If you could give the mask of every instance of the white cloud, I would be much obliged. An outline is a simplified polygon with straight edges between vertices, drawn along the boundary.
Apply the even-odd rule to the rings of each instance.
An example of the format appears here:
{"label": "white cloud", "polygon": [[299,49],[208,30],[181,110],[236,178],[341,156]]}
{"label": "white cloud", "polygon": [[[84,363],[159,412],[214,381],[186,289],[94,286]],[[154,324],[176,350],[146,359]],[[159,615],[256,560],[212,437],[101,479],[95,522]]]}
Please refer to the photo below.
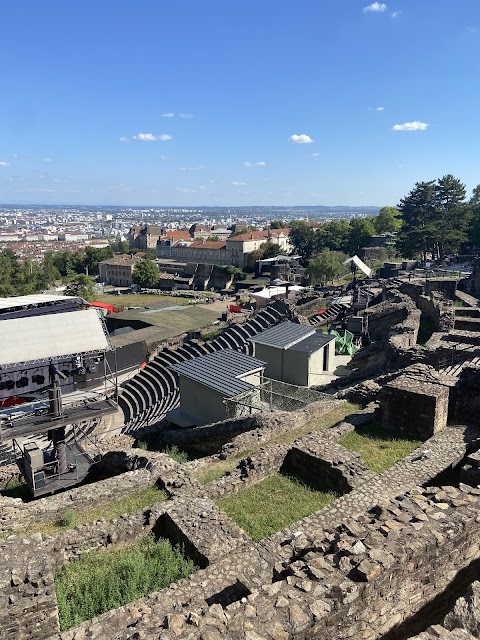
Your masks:
{"label": "white cloud", "polygon": [[430,126],[426,123],[418,121],[414,121],[412,122],[408,122],[401,124],[397,124],[393,126],[393,131],[411,131],[426,130]]}
{"label": "white cloud", "polygon": [[402,14],[402,11],[396,11],[391,14],[392,19],[394,19],[398,17],[398,16]]}
{"label": "white cloud", "polygon": [[173,137],[167,134],[156,135],[151,133],[140,133],[133,137],[134,140],[147,141],[162,141],[171,140],[172,138]]}
{"label": "white cloud", "polygon": [[320,156],[320,153],[316,152],[318,153],[312,153],[312,156],[316,157]]}
{"label": "white cloud", "polygon": [[10,166],[10,163],[9,163],[5,161],[0,161],[0,167],[6,167]]}
{"label": "white cloud", "polygon": [[166,118],[170,118],[174,117],[175,114],[172,112],[167,112],[169,113],[165,113],[161,114],[161,117]]}
{"label": "white cloud", "polygon": [[290,142],[297,144],[303,144],[312,143],[313,139],[308,135],[304,134],[294,134],[290,136],[289,141]]}
{"label": "white cloud", "polygon": [[118,139],[122,142],[131,142],[131,139],[129,137],[123,136]]}
{"label": "white cloud", "polygon": [[40,159],[40,162],[45,163],[50,163],[54,162],[53,159],[49,158],[44,158]]}
{"label": "white cloud", "polygon": [[246,167],[252,167],[265,166],[268,164],[264,161],[254,162],[247,161],[242,164]]}
{"label": "white cloud", "polygon": [[178,171],[183,172],[193,172],[202,170],[204,168],[201,166],[196,166],[194,167],[181,167],[177,168]]}
{"label": "white cloud", "polygon": [[195,193],[196,191],[196,190],[185,188],[177,188],[176,191],[188,193]]}
{"label": "white cloud", "polygon": [[189,113],[180,113],[179,116],[182,119],[189,119],[193,117],[193,115]]}
{"label": "white cloud", "polygon": [[364,7],[363,11],[364,13],[375,12],[385,12],[388,8],[386,4],[384,3],[375,2],[365,7]]}
{"label": "white cloud", "polygon": [[168,158],[169,157],[165,155],[161,155],[163,156],[160,156],[160,160],[167,160]]}
{"label": "white cloud", "polygon": [[248,183],[244,182],[240,182],[234,181],[233,180],[232,185],[237,186],[247,186]]}
{"label": "white cloud", "polygon": [[384,107],[380,107],[382,106],[378,107],[374,110],[379,112],[384,111]]}
{"label": "white cloud", "polygon": [[203,185],[199,186],[199,189],[202,190],[206,190],[207,188],[207,186]]}

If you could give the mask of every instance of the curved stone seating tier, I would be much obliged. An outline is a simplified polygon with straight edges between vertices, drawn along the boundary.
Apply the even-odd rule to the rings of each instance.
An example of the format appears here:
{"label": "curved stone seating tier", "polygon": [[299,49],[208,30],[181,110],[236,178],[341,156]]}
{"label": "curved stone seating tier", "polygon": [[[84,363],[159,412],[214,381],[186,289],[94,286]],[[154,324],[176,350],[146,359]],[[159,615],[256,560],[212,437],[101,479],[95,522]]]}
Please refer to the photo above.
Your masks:
{"label": "curved stone seating tier", "polygon": [[162,420],[167,412],[179,405],[178,376],[169,369],[170,365],[224,349],[231,349],[253,355],[254,348],[249,338],[287,318],[289,309],[283,302],[274,302],[249,319],[246,323],[231,325],[210,341],[200,344],[188,342],[176,349],[167,348],[161,351],[137,374],[125,383],[119,399],[119,404],[125,415],[125,431],[130,432]]}

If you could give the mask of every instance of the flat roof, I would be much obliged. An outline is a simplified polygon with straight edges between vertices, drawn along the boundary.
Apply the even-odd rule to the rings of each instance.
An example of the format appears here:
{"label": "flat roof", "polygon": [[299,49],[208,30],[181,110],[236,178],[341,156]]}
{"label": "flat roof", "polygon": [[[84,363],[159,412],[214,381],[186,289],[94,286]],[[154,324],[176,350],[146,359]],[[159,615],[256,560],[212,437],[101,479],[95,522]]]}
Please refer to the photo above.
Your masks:
{"label": "flat roof", "polygon": [[170,366],[169,368],[175,372],[221,393],[227,398],[252,388],[252,385],[239,378],[261,370],[267,365],[264,361],[234,350],[224,349]]}
{"label": "flat roof", "polygon": [[289,350],[305,352],[310,354],[315,352],[330,342],[335,340],[335,336],[331,334],[320,332],[315,332],[315,333],[307,337],[289,348]]}
{"label": "flat roof", "polygon": [[64,302],[76,302],[79,304],[89,304],[80,297],[74,296],[69,296],[45,294],[32,294],[34,295],[16,296],[0,298],[0,309],[5,309],[22,308],[28,305],[35,306],[42,304]]}
{"label": "flat roof", "polygon": [[1,324],[0,339],[0,365],[7,365],[89,352],[110,350],[111,348],[105,334],[102,321],[99,317],[95,308],[91,307],[87,309],[63,313],[48,314],[3,320]]}
{"label": "flat roof", "polygon": [[314,327],[299,324],[288,321],[285,321],[258,334],[249,339],[253,342],[276,347],[286,349],[303,340],[308,336],[313,335],[315,331]]}

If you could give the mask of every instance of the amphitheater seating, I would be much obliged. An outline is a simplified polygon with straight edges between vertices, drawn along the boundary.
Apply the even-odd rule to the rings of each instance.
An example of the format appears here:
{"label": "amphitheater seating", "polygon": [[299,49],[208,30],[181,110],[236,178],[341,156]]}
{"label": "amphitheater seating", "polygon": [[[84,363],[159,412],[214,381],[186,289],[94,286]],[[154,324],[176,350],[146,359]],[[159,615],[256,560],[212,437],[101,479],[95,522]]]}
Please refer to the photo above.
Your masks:
{"label": "amphitheater seating", "polygon": [[249,338],[289,317],[289,308],[281,301],[275,301],[257,313],[242,325],[232,325],[224,330],[212,340],[201,344],[187,342],[177,349],[166,348],[153,357],[141,371],[123,384],[118,403],[125,415],[124,432],[132,433],[144,427],[160,421],[168,411],[179,405],[178,376],[169,369],[170,365],[223,349],[232,349],[253,355],[253,344],[249,342]]}

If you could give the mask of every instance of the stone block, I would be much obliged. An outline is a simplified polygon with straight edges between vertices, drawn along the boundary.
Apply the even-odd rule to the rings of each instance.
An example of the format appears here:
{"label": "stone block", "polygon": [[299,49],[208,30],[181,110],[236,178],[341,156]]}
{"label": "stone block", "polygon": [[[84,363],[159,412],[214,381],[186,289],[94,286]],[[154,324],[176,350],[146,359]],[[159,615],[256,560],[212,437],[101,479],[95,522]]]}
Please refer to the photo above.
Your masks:
{"label": "stone block", "polygon": [[428,382],[416,380],[408,376],[401,376],[385,385],[380,395],[381,417],[381,423],[383,427],[399,434],[426,440],[446,427],[448,414],[449,389],[445,386]]}

